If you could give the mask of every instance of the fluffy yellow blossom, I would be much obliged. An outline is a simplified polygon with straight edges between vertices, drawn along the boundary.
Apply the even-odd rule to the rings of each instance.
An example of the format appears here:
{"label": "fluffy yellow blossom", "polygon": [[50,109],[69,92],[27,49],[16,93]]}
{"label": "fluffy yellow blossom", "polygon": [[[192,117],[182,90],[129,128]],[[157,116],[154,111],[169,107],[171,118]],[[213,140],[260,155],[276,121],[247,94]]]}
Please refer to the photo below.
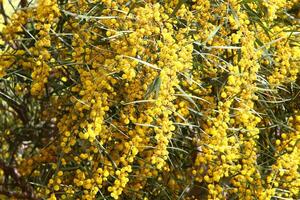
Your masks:
{"label": "fluffy yellow blossom", "polygon": [[34,3],[22,1],[1,32],[0,73],[0,188],[9,195],[27,199],[79,199],[88,200],[108,198],[113,199],[244,199],[299,198],[299,132],[300,128],[299,105],[299,51],[298,0],[227,1],[201,0],[186,1],[178,0],[163,1],[85,0],[71,1],[39,0]]}

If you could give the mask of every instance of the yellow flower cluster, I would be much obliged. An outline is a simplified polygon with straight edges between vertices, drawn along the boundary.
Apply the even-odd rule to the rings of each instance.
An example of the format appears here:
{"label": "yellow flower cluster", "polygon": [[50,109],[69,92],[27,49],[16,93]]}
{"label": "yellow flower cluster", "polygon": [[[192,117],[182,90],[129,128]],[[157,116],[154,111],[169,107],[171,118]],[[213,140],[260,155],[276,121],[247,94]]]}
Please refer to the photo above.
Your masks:
{"label": "yellow flower cluster", "polygon": [[33,82],[31,89],[31,94],[36,96],[41,95],[44,91],[44,84],[46,84],[48,80],[49,72],[50,68],[48,63],[52,61],[50,52],[48,50],[51,46],[51,39],[50,33],[53,32],[53,25],[57,20],[60,14],[60,12],[56,1],[52,0],[41,0],[37,2],[37,7],[35,15],[36,22],[35,24],[35,28],[38,32],[36,35],[37,38],[33,38],[36,40],[34,47],[28,50],[36,57],[34,59],[35,65],[32,66],[33,70],[31,75]]}
{"label": "yellow flower cluster", "polygon": [[[88,0],[70,1],[40,0],[35,4],[16,12],[3,31],[3,40],[7,43],[0,55],[0,99],[2,94],[2,79],[13,86],[5,89],[9,95],[18,97],[16,103],[28,97],[28,120],[17,121],[14,131],[21,130],[35,138],[18,139],[17,154],[8,155],[11,144],[5,141],[11,136],[1,136],[1,159],[8,161],[16,156],[15,164],[22,177],[36,184],[32,186],[38,197],[51,200],[66,199],[247,199],[296,198],[299,193],[299,140],[300,122],[298,114],[299,72],[300,47],[299,42],[299,27],[296,23],[293,9],[297,9],[297,0],[248,1],[178,0],[160,1]],[[11,111],[16,115],[21,112]]]}
{"label": "yellow flower cluster", "polygon": [[299,195],[300,189],[300,176],[299,172],[300,154],[300,145],[299,141],[300,135],[299,133],[300,129],[300,117],[296,111],[295,116],[289,119],[289,123],[291,123],[291,127],[294,129],[293,132],[288,133],[282,133],[279,139],[276,140],[274,145],[276,149],[276,160],[272,166],[268,175],[266,178],[267,191],[265,192],[269,194],[268,198],[275,196],[279,198],[292,198]]}

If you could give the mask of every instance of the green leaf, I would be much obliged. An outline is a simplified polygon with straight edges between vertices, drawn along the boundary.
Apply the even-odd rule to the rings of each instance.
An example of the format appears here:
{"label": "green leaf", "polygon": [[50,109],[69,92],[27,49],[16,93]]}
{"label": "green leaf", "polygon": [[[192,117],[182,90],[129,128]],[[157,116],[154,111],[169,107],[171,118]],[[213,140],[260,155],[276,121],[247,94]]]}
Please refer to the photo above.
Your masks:
{"label": "green leaf", "polygon": [[150,95],[154,92],[155,92],[155,98],[158,98],[160,88],[161,84],[161,79],[158,75],[154,80],[148,87],[146,93],[144,97],[145,99],[149,98]]}

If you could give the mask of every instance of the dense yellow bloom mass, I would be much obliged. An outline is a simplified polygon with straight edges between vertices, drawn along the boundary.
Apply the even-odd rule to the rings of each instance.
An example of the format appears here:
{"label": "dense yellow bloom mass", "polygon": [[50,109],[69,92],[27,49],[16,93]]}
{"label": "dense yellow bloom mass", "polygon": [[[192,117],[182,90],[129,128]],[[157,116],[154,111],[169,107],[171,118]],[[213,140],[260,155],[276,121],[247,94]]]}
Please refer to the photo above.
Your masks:
{"label": "dense yellow bloom mass", "polygon": [[[0,54],[0,105],[10,108],[3,112],[5,119],[0,131],[1,158],[0,184],[7,183],[5,163],[11,163],[29,185],[15,191],[32,193],[32,198],[55,199],[245,199],[299,198],[300,178],[299,172],[300,158],[299,134],[300,128],[299,105],[299,64],[300,56],[299,33],[299,1],[273,0],[254,1],[182,0],[157,1],[91,0],[65,1],[39,0],[17,10],[1,33],[3,43]],[[9,154],[14,144],[16,152]]]}

